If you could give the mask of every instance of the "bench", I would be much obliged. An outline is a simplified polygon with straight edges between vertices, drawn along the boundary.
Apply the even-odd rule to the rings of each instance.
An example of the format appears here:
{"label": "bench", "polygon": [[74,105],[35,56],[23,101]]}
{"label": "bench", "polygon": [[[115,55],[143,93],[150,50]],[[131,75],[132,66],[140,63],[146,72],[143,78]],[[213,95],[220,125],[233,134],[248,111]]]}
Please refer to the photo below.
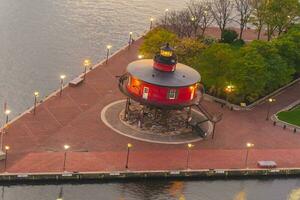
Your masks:
{"label": "bench", "polygon": [[84,81],[84,79],[80,77],[78,77],[69,82],[69,85],[74,87],[78,85]]}
{"label": "bench", "polygon": [[277,166],[276,162],[274,161],[258,161],[257,163],[258,167],[263,168],[276,168]]}

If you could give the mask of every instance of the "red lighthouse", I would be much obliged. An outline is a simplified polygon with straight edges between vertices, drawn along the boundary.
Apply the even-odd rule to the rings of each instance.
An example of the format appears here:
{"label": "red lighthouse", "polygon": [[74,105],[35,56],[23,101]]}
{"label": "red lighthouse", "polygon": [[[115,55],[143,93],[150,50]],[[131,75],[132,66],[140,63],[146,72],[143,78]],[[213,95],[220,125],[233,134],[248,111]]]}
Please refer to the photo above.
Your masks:
{"label": "red lighthouse", "polygon": [[128,97],[145,105],[168,109],[173,108],[181,108],[190,106],[194,104],[197,97],[197,84],[200,80],[200,74],[195,70],[183,64],[177,63],[177,58],[172,48],[168,44],[160,49],[160,53],[155,56],[154,60],[146,59],[136,61],[129,64],[127,68],[127,72],[126,76],[127,80],[126,84],[121,87],[121,91]]}
{"label": "red lighthouse", "polygon": [[130,108],[132,101],[137,102],[142,106],[142,108],[138,117],[139,124],[142,125],[145,108],[148,110],[155,110],[155,117],[158,110],[162,113],[162,120],[169,117],[167,113],[171,110],[177,110],[186,111],[187,115],[185,119],[187,127],[191,117],[191,107],[195,105],[202,111],[207,118],[207,121],[213,118],[202,106],[200,106],[199,100],[202,96],[202,92],[198,88],[201,78],[199,73],[191,67],[177,62],[177,57],[175,54],[173,49],[167,44],[159,50],[161,51],[155,55],[154,59],[145,59],[134,61],[127,66],[127,72],[120,78],[119,85],[121,91],[128,97],[127,100],[125,109],[124,118],[126,120],[130,117],[132,108],[131,110]]}

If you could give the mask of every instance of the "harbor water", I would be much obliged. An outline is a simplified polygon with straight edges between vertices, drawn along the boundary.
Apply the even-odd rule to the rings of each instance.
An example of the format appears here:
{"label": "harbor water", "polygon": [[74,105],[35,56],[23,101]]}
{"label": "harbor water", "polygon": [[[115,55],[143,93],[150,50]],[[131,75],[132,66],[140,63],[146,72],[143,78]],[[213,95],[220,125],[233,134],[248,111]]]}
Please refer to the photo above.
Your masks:
{"label": "harbor water", "polygon": [[[181,0],[59,0],[0,0],[0,72],[1,76],[0,83],[0,104],[7,102],[9,108],[12,112],[10,118],[15,117],[33,104],[33,91],[39,91],[43,98],[58,88],[60,75],[65,74],[68,81],[79,75],[83,70],[81,63],[86,58],[90,58],[94,64],[104,59],[106,54],[106,45],[112,45],[112,51],[116,51],[128,42],[129,32],[133,32],[133,37],[137,38],[150,27],[150,17],[156,18],[164,14],[164,9],[182,9],[187,2]],[[300,199],[300,179],[294,179],[236,180],[195,180],[191,181],[159,180],[148,180],[128,182],[105,182],[78,184],[68,184],[18,185],[2,186],[0,193],[0,199],[13,200],[50,200],[57,199],[61,194],[64,200],[91,200],[95,199],[112,200],[170,200],[174,199],[207,200],[258,200],[262,199],[279,200],[286,199],[293,200]],[[0,120],[3,124],[4,116]]]}

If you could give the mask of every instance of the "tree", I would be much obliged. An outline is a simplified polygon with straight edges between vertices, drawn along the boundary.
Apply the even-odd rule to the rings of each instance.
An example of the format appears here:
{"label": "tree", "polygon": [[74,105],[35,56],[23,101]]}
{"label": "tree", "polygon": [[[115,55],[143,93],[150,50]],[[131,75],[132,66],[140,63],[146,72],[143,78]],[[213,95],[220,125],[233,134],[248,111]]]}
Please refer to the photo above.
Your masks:
{"label": "tree", "polygon": [[201,54],[207,47],[204,43],[196,39],[188,38],[183,38],[177,45],[175,51],[178,57],[178,60],[183,63],[190,65],[193,65],[195,57],[199,57]]}
{"label": "tree", "polygon": [[238,38],[238,35],[235,30],[227,29],[226,29],[222,32],[221,37],[221,42],[231,44]]}
{"label": "tree", "polygon": [[247,24],[248,23],[253,9],[251,5],[252,0],[235,0],[235,10],[238,12],[239,20],[234,20],[240,25],[240,29],[239,38],[242,39],[243,32]]}
{"label": "tree", "polygon": [[156,28],[151,31],[144,37],[144,41],[139,50],[141,54],[142,54],[147,58],[151,58],[159,51],[160,47],[167,43],[168,43],[172,46],[176,46],[177,42],[178,44],[178,39],[177,35],[165,29],[161,28]]}
{"label": "tree", "polygon": [[265,23],[266,12],[267,8],[267,1],[269,0],[252,0],[251,5],[251,6],[253,9],[252,15],[251,15],[250,19],[249,19],[256,28],[257,32],[257,37],[258,41],[260,39],[262,30]]}
{"label": "tree", "polygon": [[246,46],[239,51],[238,55],[234,61],[230,70],[230,74],[229,78],[231,83],[235,86],[236,89],[233,95],[234,95],[233,101],[236,103],[244,102],[248,103],[252,102],[256,100],[260,97],[264,95],[265,92],[264,89],[267,83],[266,75],[267,71],[266,65],[264,59],[256,50],[257,49],[250,48]]}
{"label": "tree", "polygon": [[216,96],[220,96],[223,92],[227,79],[230,67],[234,58],[234,53],[231,48],[229,44],[217,43],[204,50],[203,53],[192,61],[193,62],[192,66],[193,66],[201,73],[202,79],[204,83],[209,89],[210,93]]}
{"label": "tree", "polygon": [[270,34],[273,34],[275,30],[279,33],[277,34],[280,35],[290,27],[295,21],[298,16],[299,18],[300,12],[300,2],[297,0],[283,0],[285,1],[279,0],[270,0],[268,6],[266,21],[267,25],[270,27]]}
{"label": "tree", "polygon": [[265,24],[267,31],[267,37],[270,41],[274,35],[280,35],[288,29],[295,22],[297,18],[300,14],[300,2],[297,0],[253,0],[252,5],[254,9],[252,18],[253,24],[257,27],[258,31],[258,39],[262,29]]}
{"label": "tree", "polygon": [[190,14],[188,9],[184,9],[179,11],[173,11],[171,12],[167,15],[167,19],[166,28],[171,31],[177,34],[180,38],[185,37],[191,37],[192,34],[194,29],[193,26],[194,23],[192,18]]}
{"label": "tree", "polygon": [[232,19],[233,5],[231,1],[232,0],[213,0],[211,6],[211,11],[215,21],[219,27],[219,28],[222,33],[225,29],[227,25]]}
{"label": "tree", "polygon": [[255,50],[263,57],[266,64],[267,74],[267,78],[266,76],[267,83],[264,89],[265,89],[266,92],[271,92],[286,84],[291,81],[295,72],[294,68],[288,65],[286,61],[280,55],[277,48],[271,43],[270,42],[262,41],[253,41],[249,46],[248,44],[248,48],[253,48],[251,49]]}
{"label": "tree", "polygon": [[192,0],[188,3],[188,9],[190,13],[192,22],[192,25],[194,29],[194,35],[197,36],[198,34],[199,28],[201,31],[200,36],[203,37],[206,30],[209,25],[212,24],[213,20],[213,17],[211,12],[210,11],[210,2],[206,1]]}
{"label": "tree", "polygon": [[300,75],[300,27],[294,26],[294,27],[288,30],[288,32],[282,35],[278,38],[277,39],[272,41],[272,42],[277,49],[281,57],[285,59],[289,66],[293,67],[295,69],[298,76]]}

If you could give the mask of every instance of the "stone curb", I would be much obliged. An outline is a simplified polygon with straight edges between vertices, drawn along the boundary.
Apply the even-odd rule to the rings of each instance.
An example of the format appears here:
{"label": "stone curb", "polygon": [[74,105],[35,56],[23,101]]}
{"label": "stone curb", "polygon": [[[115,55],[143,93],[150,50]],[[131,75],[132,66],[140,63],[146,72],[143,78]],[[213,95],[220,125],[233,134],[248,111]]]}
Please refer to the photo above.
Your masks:
{"label": "stone curb", "polygon": [[[198,137],[200,138],[190,140],[180,141],[161,141],[153,139],[148,139],[125,133],[121,130],[116,128],[107,120],[106,113],[108,109],[116,104],[117,104],[127,101],[124,99],[120,100],[119,100],[112,102],[104,107],[101,111],[100,117],[102,122],[108,127],[114,131],[115,132],[126,137],[140,141],[152,143],[157,144],[166,144],[175,145],[191,143],[197,142],[205,139]],[[208,122],[208,131],[206,131],[210,134],[211,132],[212,134],[213,126],[211,122]],[[193,111],[203,116],[203,114],[193,108]]]}
{"label": "stone curb", "polygon": [[300,100],[299,100],[297,101],[296,101],[288,106],[280,110],[275,114],[271,116],[271,120],[275,123],[275,125],[279,126],[285,129],[287,128],[293,130],[291,131],[297,132],[297,129],[300,129],[300,127],[296,125],[280,120],[277,115],[279,115],[277,114],[283,111],[287,111],[300,104]]}
{"label": "stone curb", "polygon": [[57,172],[49,173],[45,172],[37,173],[6,173],[0,174],[0,182],[15,182],[20,183],[28,181],[34,182],[47,181],[71,181],[94,180],[110,180],[131,179],[154,178],[216,178],[214,179],[223,178],[233,178],[237,177],[244,178],[254,177],[279,176],[295,176],[300,175],[300,168],[285,168],[263,169],[256,168],[252,169],[197,169],[175,170],[160,170],[138,171],[133,171],[129,170],[123,171],[115,171],[105,172],[101,171],[97,172]]}

